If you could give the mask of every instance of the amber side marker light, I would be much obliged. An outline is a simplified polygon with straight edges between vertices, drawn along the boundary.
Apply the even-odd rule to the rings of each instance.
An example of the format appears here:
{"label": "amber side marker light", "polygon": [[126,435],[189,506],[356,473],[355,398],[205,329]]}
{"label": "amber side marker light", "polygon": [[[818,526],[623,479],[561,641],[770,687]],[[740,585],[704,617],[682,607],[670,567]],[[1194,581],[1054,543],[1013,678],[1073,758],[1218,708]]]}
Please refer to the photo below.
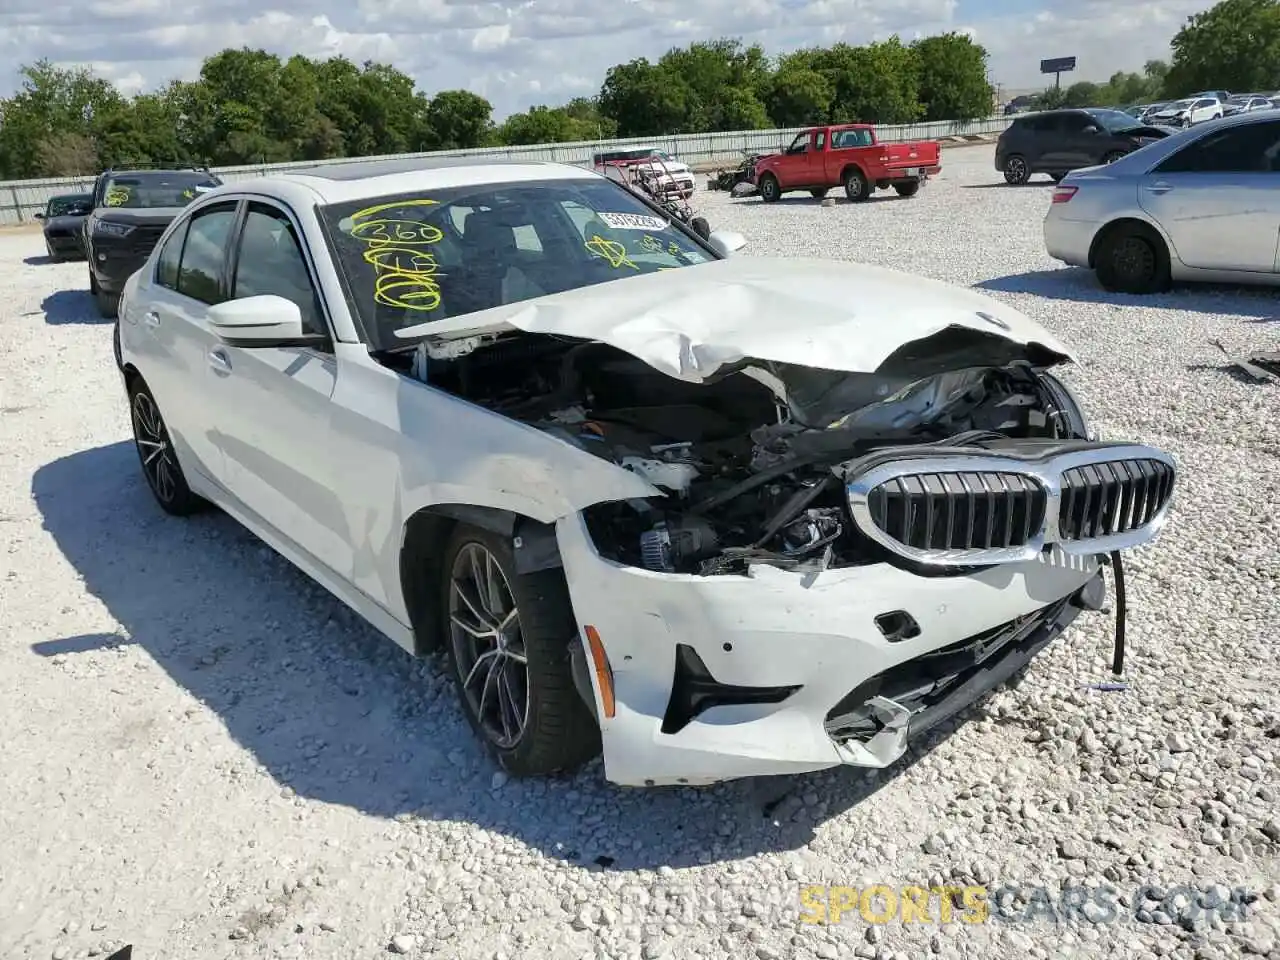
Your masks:
{"label": "amber side marker light", "polygon": [[595,627],[587,624],[584,629],[590,651],[602,702],[603,711],[605,718],[614,718],[616,711],[611,669],[600,637]]}

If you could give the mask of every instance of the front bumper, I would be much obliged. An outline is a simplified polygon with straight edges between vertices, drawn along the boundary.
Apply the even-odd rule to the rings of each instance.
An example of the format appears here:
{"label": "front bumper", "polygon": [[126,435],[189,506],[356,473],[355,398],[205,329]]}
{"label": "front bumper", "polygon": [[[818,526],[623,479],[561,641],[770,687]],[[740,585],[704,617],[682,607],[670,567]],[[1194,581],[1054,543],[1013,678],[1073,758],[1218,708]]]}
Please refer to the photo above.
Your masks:
{"label": "front bumper", "polygon": [[45,232],[44,237],[49,251],[55,255],[62,257],[83,257],[83,251],[79,236],[73,233],[57,233]]}
{"label": "front bumper", "polygon": [[109,294],[115,294],[120,292],[131,275],[145,264],[150,251],[142,253],[130,246],[103,245],[100,241],[95,241],[92,248],[93,253],[90,264],[100,289]]}
{"label": "front bumper", "polygon": [[[597,635],[606,652],[616,708],[613,717],[600,716],[606,778],[621,785],[703,784],[749,776],[802,773],[842,765],[884,767],[899,759],[910,739],[966,706],[1017,669],[1064,629],[1080,608],[1058,602],[1075,595],[1101,573],[1095,560],[1068,557],[1055,550],[1031,561],[960,576],[923,578],[887,564],[829,570],[813,576],[758,566],[752,575],[707,577],[655,573],[610,562],[597,555],[581,517],[573,515],[559,522],[557,534],[575,613],[582,633]],[[849,738],[829,722],[856,705],[849,696],[884,675],[880,696],[903,684],[902,665],[1048,608],[1051,614],[990,658],[971,676],[909,719],[890,702],[881,713],[884,728],[870,737]],[[903,639],[885,630],[886,616],[907,612],[916,630]],[[590,679],[600,714],[600,680]],[[714,687],[718,684],[754,688],[750,693]]]}
{"label": "front bumper", "polygon": [[1072,266],[1088,267],[1091,247],[1099,225],[1090,220],[1073,220],[1068,218],[1052,206],[1043,223],[1043,233],[1046,250],[1051,257]]}

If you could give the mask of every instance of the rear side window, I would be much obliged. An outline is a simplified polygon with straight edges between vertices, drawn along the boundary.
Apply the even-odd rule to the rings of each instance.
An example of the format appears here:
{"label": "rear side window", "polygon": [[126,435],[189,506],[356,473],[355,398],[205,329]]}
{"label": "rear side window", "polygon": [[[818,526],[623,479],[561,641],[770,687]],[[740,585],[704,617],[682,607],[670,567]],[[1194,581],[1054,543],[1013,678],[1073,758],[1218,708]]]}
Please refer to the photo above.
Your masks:
{"label": "rear side window", "polygon": [[156,269],[155,282],[159,285],[172,290],[177,290],[178,275],[184,241],[190,225],[190,221],[184,221],[173,233],[165,243],[160,253]]}
{"label": "rear side window", "polygon": [[226,299],[221,283],[221,277],[225,266],[227,242],[236,217],[236,202],[230,202],[209,207],[200,211],[190,220],[181,258],[177,281],[177,292],[210,305],[222,302]]}
{"label": "rear side window", "polygon": [[1212,133],[1198,140],[1167,159],[1156,170],[1161,173],[1280,173],[1280,120],[1234,127]]}

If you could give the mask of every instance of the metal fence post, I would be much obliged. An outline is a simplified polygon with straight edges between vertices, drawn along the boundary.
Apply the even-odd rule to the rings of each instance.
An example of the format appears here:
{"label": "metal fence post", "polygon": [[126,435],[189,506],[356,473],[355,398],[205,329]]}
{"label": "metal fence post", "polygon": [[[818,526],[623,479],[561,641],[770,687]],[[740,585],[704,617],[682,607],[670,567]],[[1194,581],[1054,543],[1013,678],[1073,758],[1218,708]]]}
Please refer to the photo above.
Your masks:
{"label": "metal fence post", "polygon": [[18,196],[17,187],[11,185],[10,191],[13,201],[16,216],[19,223],[23,223],[24,221],[22,206]]}

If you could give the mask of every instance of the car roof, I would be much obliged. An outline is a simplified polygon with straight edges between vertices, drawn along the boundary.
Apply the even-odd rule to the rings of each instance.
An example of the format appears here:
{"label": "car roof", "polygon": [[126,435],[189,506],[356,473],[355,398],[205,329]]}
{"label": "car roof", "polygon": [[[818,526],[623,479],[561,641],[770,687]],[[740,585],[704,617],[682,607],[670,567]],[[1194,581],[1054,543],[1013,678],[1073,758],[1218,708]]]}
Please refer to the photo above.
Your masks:
{"label": "car roof", "polygon": [[602,180],[607,179],[583,167],[558,162],[467,157],[448,158],[408,158],[319,165],[246,182],[235,183],[221,189],[218,193],[241,192],[261,193],[300,201],[299,190],[308,194],[312,203],[338,203],[374,197],[416,193],[427,195],[430,191],[497,183],[514,183],[553,180]]}

